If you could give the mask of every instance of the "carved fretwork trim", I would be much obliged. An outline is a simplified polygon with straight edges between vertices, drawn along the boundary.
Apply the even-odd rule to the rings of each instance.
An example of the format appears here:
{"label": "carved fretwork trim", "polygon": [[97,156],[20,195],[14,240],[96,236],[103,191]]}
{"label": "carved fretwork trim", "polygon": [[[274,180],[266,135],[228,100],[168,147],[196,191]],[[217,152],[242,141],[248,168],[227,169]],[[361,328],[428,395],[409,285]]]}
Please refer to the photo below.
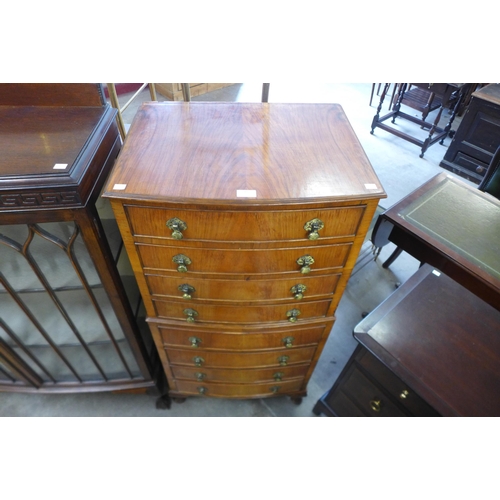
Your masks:
{"label": "carved fretwork trim", "polygon": [[0,207],[17,207],[46,206],[69,205],[82,204],[79,195],[76,191],[74,192],[42,193],[24,194],[10,194],[0,195]]}

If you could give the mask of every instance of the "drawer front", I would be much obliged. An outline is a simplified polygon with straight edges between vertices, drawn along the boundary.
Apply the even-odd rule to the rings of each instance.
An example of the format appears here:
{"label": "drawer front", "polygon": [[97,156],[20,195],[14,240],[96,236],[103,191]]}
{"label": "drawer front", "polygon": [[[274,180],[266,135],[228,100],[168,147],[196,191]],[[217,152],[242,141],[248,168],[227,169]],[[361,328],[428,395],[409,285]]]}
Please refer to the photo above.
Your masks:
{"label": "drawer front", "polygon": [[180,366],[173,366],[172,369],[174,376],[177,380],[182,379],[194,382],[209,382],[248,383],[273,383],[288,382],[290,379],[303,378],[306,374],[310,364],[301,364],[303,365],[288,366],[276,368],[254,369],[238,369],[208,368],[204,367],[200,368],[195,368]]}
{"label": "drawer front", "polygon": [[403,406],[411,412],[415,416],[438,416],[438,413],[382,363],[370,353],[366,351],[362,351],[356,358],[357,363],[365,369],[377,382],[383,386],[387,393],[397,400]]}
{"label": "drawer front", "polygon": [[178,392],[185,394],[200,395],[215,397],[267,397],[279,395],[301,390],[303,383],[303,379],[295,379],[297,380],[258,384],[226,384],[195,382],[181,380],[177,381]]}
{"label": "drawer front", "polygon": [[[292,278],[269,280],[229,280],[215,279],[205,280],[179,274],[179,276],[166,276],[146,274],[145,277],[152,296],[160,296],[181,298],[185,295],[189,295],[193,300],[186,299],[186,304],[198,300],[248,301],[279,300],[288,301],[295,298],[299,291],[305,289],[301,294],[305,298],[333,295],[341,274],[333,274],[322,276],[310,276],[304,275]],[[300,304],[300,298],[296,303]]]}
{"label": "drawer front", "polygon": [[267,352],[248,352],[242,353],[211,351],[198,349],[195,351],[192,349],[176,349],[170,348],[166,349],[167,356],[171,365],[182,365],[192,367],[223,368],[251,368],[288,366],[311,361],[317,347],[313,347],[309,347],[285,349]]}
{"label": "drawer front", "polygon": [[[311,274],[317,274],[317,271],[343,267],[347,259],[352,243],[334,245],[325,245],[317,247],[310,247],[279,249],[242,249],[235,250],[205,249],[189,247],[179,248],[156,245],[136,244],[143,268],[169,270],[175,272],[180,272],[184,275],[212,273],[223,274],[252,274],[259,275],[273,273],[292,273],[298,276],[302,276],[306,266],[296,261],[308,255],[313,258],[314,262],[308,266]],[[184,268],[174,261],[174,257],[178,260],[180,254],[190,259]]]}
{"label": "drawer front", "polygon": [[[335,406],[337,393],[341,393],[356,405],[366,416],[381,417],[403,417],[407,415],[394,404],[383,391],[382,391],[367,378],[362,373],[354,364],[337,388],[327,400],[329,405],[337,412]],[[345,417],[350,415],[341,415]]]}
{"label": "drawer front", "polygon": [[325,330],[325,326],[321,325],[305,328],[294,328],[276,333],[221,333],[212,331],[178,328],[172,326],[164,327],[157,325],[164,345],[169,347],[192,348],[194,354],[199,349],[217,349],[242,350],[275,349],[285,347],[289,349],[293,347],[318,344]]}
{"label": "drawer front", "polygon": [[153,303],[158,318],[183,320],[187,323],[243,323],[247,324],[283,321],[298,324],[305,319],[325,317],[329,307],[331,300],[295,303],[286,304],[249,306],[192,304],[186,305],[186,302],[163,301],[155,299]]}
{"label": "drawer front", "polygon": [[[318,234],[320,238],[355,236],[365,209],[364,205],[326,209],[290,211],[222,211],[184,210],[142,207],[127,205],[125,207],[132,233],[136,237],[153,237],[176,241],[172,234],[178,237],[182,234],[182,240],[234,242],[272,241],[302,239],[308,240],[311,232]],[[304,226],[315,219],[319,219],[323,225],[322,229],[308,231]],[[175,218],[185,224],[186,228],[182,230],[182,225]],[[174,220],[170,224],[173,229],[169,228],[167,222]]]}

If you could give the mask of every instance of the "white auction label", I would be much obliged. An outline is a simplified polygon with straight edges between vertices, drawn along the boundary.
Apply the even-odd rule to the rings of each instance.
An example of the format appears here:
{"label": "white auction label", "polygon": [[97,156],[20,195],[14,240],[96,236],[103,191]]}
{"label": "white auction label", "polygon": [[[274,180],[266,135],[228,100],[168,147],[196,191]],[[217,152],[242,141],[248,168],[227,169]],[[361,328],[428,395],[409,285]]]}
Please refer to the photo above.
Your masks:
{"label": "white auction label", "polygon": [[372,189],[377,189],[377,185],[375,184],[365,184],[365,189],[374,190]]}
{"label": "white auction label", "polygon": [[256,190],[237,190],[236,194],[238,198],[239,197],[256,197]]}
{"label": "white auction label", "polygon": [[116,184],[113,186],[113,190],[125,190],[127,186],[127,184]]}
{"label": "white auction label", "polygon": [[66,169],[68,165],[69,164],[55,164],[53,168],[54,169]]}
{"label": "white auction label", "polygon": [[433,274],[437,276],[440,276],[441,273],[439,271],[435,270],[433,270],[432,273]]}

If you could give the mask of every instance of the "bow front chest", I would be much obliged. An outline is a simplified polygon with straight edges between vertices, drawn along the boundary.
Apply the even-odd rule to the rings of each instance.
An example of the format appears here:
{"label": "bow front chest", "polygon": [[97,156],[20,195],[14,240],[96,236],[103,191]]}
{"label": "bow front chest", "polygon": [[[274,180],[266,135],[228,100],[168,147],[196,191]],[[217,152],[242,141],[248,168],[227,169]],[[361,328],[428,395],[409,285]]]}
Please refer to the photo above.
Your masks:
{"label": "bow front chest", "polygon": [[306,386],[333,325],[335,313],[380,198],[386,195],[339,104],[305,104],[184,102],[143,104],[135,117],[103,196],[110,199],[144,300],[148,321],[168,380],[170,397],[180,398],[192,395],[234,398],[257,398],[287,395],[297,400],[306,395]]}

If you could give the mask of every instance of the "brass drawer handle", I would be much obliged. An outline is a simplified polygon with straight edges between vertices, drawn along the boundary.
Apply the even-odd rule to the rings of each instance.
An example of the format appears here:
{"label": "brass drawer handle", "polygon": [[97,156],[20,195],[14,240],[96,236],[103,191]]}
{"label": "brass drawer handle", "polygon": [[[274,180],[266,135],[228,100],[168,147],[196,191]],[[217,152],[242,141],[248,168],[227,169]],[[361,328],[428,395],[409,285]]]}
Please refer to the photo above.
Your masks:
{"label": "brass drawer handle", "polygon": [[191,344],[191,347],[199,347],[200,343],[201,345],[202,340],[196,337],[189,337],[189,339],[188,339]]}
{"label": "brass drawer handle", "polygon": [[186,321],[187,319],[187,322],[191,323],[195,322],[195,317],[198,316],[198,312],[193,309],[187,308],[189,309],[184,309],[183,314],[187,316]]}
{"label": "brass drawer handle", "polygon": [[284,373],[282,372],[276,372],[273,376],[273,377],[275,380],[276,381],[282,381],[282,379],[284,375]]}
{"label": "brass drawer handle", "polygon": [[187,272],[188,268],[186,267],[192,263],[192,262],[190,258],[182,254],[176,254],[172,259],[172,260],[176,265],[177,263],[177,271],[180,272]]}
{"label": "brass drawer handle", "polygon": [[293,323],[298,321],[297,320],[298,316],[301,314],[300,310],[294,308],[293,310],[287,311],[286,315],[289,321]]}
{"label": "brass drawer handle", "polygon": [[282,366],[287,366],[289,358],[289,356],[283,355],[285,356],[280,356],[278,359],[279,364]]}
{"label": "brass drawer handle", "polygon": [[205,361],[204,358],[197,356],[196,355],[193,359],[194,364],[199,367],[202,366]]}
{"label": "brass drawer handle", "polygon": [[308,232],[309,232],[308,237],[309,240],[316,240],[320,237],[318,231],[324,228],[324,222],[319,219],[316,218],[309,221],[304,225],[304,229]]}
{"label": "brass drawer handle", "polygon": [[401,392],[401,393],[399,397],[402,399],[406,399],[409,395],[409,391],[405,389]]}
{"label": "brass drawer handle", "polygon": [[192,294],[196,291],[194,287],[188,284],[182,284],[178,286],[178,290],[182,292],[183,294],[182,298],[186,299],[190,299],[192,298]]}
{"label": "brass drawer handle", "polygon": [[277,393],[282,388],[279,386],[272,386],[271,388],[270,386],[270,391],[273,393]]}
{"label": "brass drawer handle", "polygon": [[206,374],[200,372],[196,372],[195,375],[196,380],[198,381],[202,381],[206,378]]}
{"label": "brass drawer handle", "polygon": [[297,264],[301,267],[300,272],[303,274],[307,274],[311,271],[311,267],[310,266],[315,262],[313,257],[309,255],[305,255],[297,259]]}
{"label": "brass drawer handle", "polygon": [[304,284],[298,284],[291,287],[290,292],[295,295],[294,296],[295,299],[300,300],[302,299],[307,288]]}
{"label": "brass drawer handle", "polygon": [[282,339],[282,341],[287,348],[293,347],[293,341],[295,340],[294,337],[293,337],[289,336],[291,337],[286,337]]}
{"label": "brass drawer handle", "polygon": [[166,222],[166,226],[172,231],[172,238],[179,240],[183,238],[183,233],[181,232],[187,229],[187,224],[183,221],[176,217],[170,219]]}
{"label": "brass drawer handle", "polygon": [[205,387],[198,387],[197,389],[199,393],[203,395],[207,393],[208,391],[209,390]]}
{"label": "brass drawer handle", "polygon": [[370,401],[370,406],[372,410],[376,412],[380,412],[381,408],[383,405],[381,400],[379,399],[375,399]]}

